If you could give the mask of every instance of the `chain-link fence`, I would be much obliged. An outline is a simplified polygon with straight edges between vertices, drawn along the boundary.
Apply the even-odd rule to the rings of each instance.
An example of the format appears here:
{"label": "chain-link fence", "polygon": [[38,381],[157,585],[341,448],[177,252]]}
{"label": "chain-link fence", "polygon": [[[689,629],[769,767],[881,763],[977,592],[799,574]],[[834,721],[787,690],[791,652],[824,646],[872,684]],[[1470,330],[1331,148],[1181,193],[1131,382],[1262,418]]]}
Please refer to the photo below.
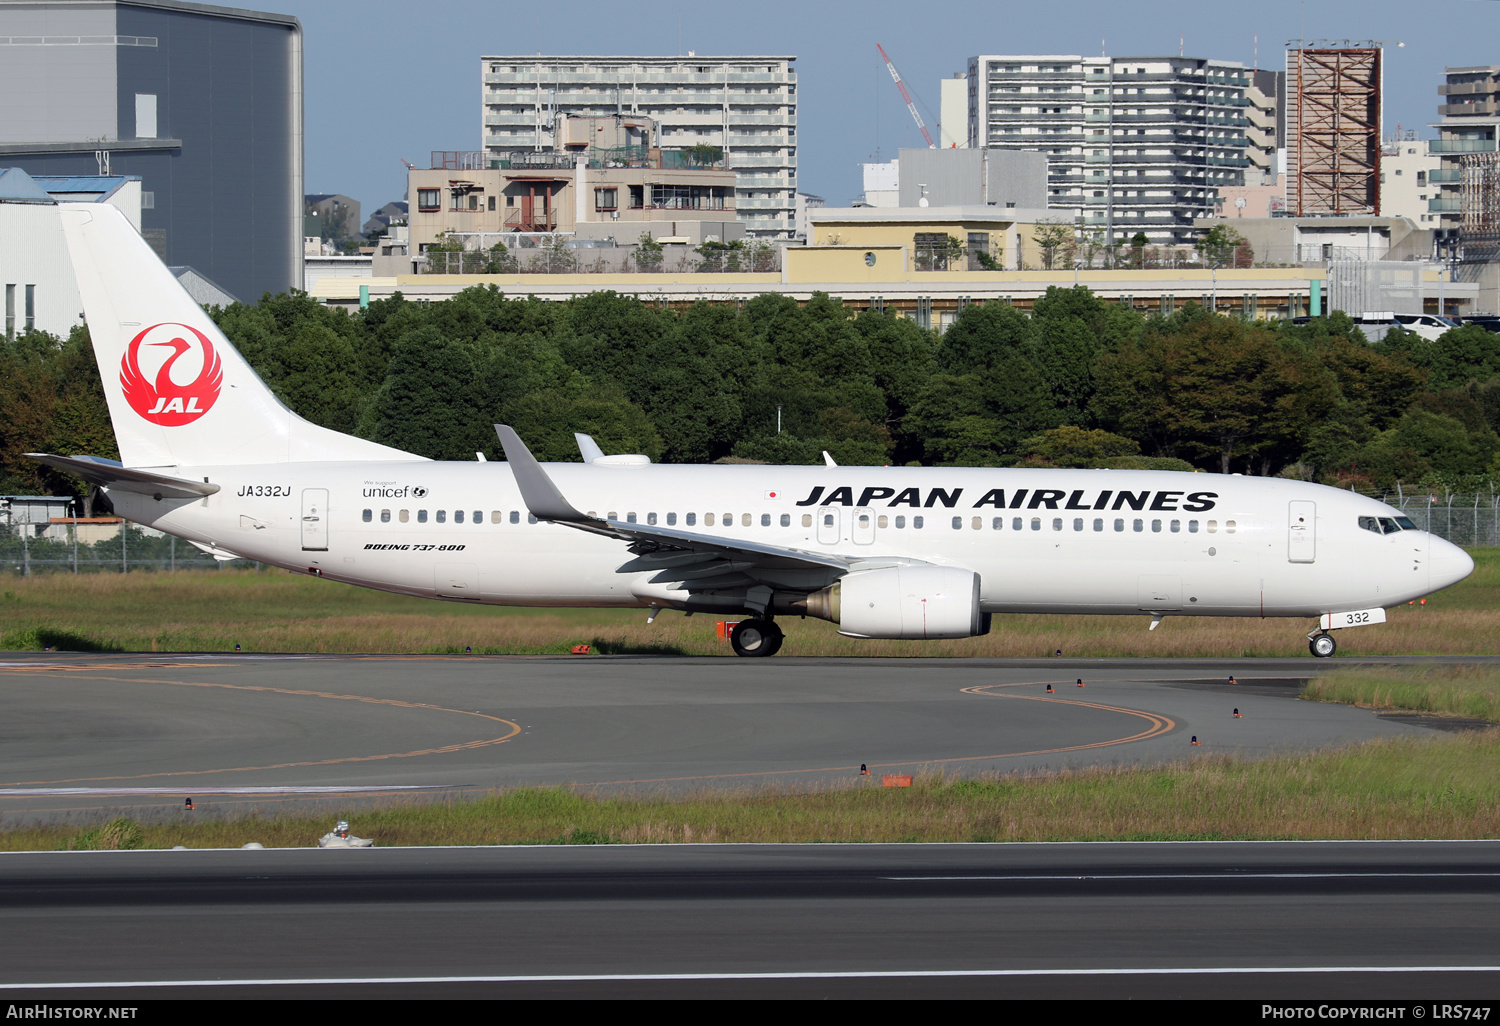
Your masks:
{"label": "chain-link fence", "polygon": [[1458,493],[1442,490],[1410,491],[1399,486],[1395,491],[1374,496],[1390,505],[1402,510],[1418,527],[1466,548],[1500,546],[1500,496],[1494,492]]}
{"label": "chain-link fence", "polygon": [[77,525],[53,525],[39,533],[37,524],[0,525],[0,571],[17,576],[29,576],[47,573],[124,573],[145,570],[215,570],[228,566],[246,568],[260,566],[255,561],[241,559],[220,561],[189,543],[168,535],[131,526],[108,537],[89,542],[78,538]]}

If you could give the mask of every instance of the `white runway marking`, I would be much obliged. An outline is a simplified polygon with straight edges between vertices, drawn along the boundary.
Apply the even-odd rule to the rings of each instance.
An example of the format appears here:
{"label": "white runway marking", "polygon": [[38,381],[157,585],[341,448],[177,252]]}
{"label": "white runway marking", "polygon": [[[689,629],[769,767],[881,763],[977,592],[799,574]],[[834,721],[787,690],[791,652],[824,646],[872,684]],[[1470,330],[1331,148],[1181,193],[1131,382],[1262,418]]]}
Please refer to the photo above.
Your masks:
{"label": "white runway marking", "polygon": [[388,977],[103,981],[52,983],[0,983],[0,991],[33,990],[80,990],[114,988],[415,984],[642,982],[901,978],[1229,975],[1396,973],[1467,973],[1500,972],[1500,966],[1481,965],[1461,966],[1305,966],[1106,968],[849,971],[808,972],[611,974],[472,976]]}

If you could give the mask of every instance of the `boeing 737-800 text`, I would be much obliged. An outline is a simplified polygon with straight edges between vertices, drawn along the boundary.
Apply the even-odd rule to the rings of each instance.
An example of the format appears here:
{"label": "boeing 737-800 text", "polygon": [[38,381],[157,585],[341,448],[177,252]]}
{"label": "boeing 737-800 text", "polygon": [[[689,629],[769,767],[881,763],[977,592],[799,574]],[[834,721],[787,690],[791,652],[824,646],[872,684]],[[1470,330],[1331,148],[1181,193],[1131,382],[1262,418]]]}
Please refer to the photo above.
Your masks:
{"label": "boeing 737-800 text", "polygon": [[1170,472],[1024,469],[653,465],[643,456],[603,454],[586,435],[579,438],[584,463],[540,465],[512,429],[497,426],[506,462],[437,462],[308,423],[282,405],[116,209],[101,204],[63,204],[60,211],[123,462],[35,453],[35,458],[99,485],[118,515],[188,540],[217,556],[247,558],[356,585],[456,601],[516,605],[648,607],[736,615],[748,613],[731,638],[739,655],[772,655],[782,644],[776,616],[819,616],[853,637],[937,639],[983,635],[995,613],[1047,612],[1171,616],[1317,617],[1309,642],[1314,655],[1334,653],[1333,629],[1384,622],[1384,609],[1460,581],[1474,566],[1462,549],[1420,530],[1397,509],[1357,494],[1290,480]]}

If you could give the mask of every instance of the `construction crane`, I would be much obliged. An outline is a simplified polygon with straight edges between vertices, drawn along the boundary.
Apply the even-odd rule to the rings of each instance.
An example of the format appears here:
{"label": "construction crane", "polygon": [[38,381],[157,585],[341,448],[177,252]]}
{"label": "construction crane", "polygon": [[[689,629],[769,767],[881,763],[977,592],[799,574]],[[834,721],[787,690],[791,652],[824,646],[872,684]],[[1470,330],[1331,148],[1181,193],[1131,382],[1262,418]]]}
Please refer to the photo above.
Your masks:
{"label": "construction crane", "polygon": [[917,125],[926,143],[928,148],[936,148],[936,144],[921,117],[908,90],[895,66],[883,49],[881,45],[877,43],[877,49],[897,86],[906,105]]}

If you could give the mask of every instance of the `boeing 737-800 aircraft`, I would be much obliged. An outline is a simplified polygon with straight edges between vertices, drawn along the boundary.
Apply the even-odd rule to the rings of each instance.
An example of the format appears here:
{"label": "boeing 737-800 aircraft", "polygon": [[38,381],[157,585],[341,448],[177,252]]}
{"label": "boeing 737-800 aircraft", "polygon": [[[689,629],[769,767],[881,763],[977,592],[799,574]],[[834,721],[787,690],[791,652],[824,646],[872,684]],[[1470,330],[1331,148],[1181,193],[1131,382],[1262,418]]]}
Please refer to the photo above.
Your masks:
{"label": "boeing 737-800 aircraft", "polygon": [[777,615],[822,617],[853,637],[937,639],[984,634],[995,612],[1147,614],[1153,628],[1167,615],[1317,617],[1309,645],[1316,656],[1335,652],[1331,630],[1384,622],[1384,610],[1464,579],[1474,566],[1462,549],[1422,531],[1396,509],[1357,494],[1290,480],[1169,472],[1021,469],[655,465],[643,456],[602,454],[587,436],[579,436],[584,463],[540,465],[512,429],[497,426],[507,462],[436,462],[308,423],[282,405],[117,210],[102,204],[63,204],[60,211],[123,462],[35,453],[36,459],[100,485],[118,515],[191,541],[220,558],[242,557],[361,586],[448,600],[511,605],[633,607],[749,616],[732,633],[738,655],[774,655],[782,642]]}

